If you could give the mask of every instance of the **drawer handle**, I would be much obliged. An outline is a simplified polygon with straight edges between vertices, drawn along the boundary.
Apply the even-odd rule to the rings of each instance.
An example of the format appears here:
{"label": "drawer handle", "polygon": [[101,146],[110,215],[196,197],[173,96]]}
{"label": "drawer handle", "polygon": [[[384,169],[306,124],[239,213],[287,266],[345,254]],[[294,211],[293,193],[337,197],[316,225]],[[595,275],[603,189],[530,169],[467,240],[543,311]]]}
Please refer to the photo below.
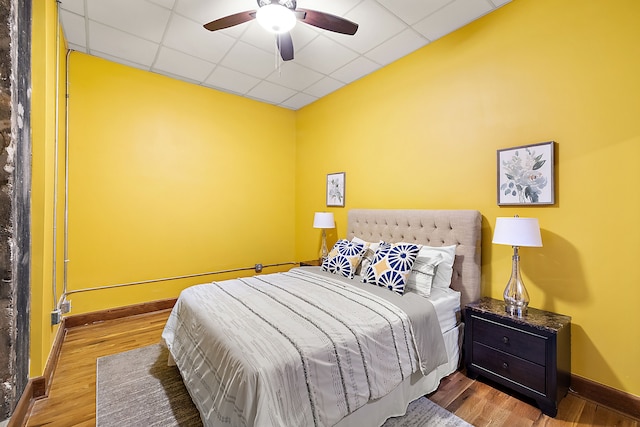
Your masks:
{"label": "drawer handle", "polygon": [[502,366],[504,370],[505,369],[508,369],[509,366],[507,362],[503,362]]}
{"label": "drawer handle", "polygon": [[509,342],[509,338],[507,336],[503,336],[502,340],[504,344],[508,344]]}

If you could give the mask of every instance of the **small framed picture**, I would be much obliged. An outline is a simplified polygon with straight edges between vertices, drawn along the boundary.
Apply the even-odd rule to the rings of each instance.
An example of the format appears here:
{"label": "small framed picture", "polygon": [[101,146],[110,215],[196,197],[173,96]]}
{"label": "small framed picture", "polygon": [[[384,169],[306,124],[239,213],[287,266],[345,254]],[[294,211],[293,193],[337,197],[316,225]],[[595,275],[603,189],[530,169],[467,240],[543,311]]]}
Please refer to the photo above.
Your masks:
{"label": "small framed picture", "polygon": [[551,205],[555,203],[554,173],[554,141],[497,150],[497,205]]}
{"label": "small framed picture", "polygon": [[345,172],[340,172],[336,173],[327,174],[326,191],[326,205],[329,206],[345,207]]}

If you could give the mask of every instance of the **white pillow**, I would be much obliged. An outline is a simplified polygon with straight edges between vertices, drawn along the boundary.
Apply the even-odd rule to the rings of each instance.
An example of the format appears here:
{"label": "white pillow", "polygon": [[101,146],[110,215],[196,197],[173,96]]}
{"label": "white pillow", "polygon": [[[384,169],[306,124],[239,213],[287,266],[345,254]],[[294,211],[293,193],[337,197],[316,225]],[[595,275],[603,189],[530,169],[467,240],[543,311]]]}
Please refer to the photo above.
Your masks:
{"label": "white pillow", "polygon": [[[407,279],[406,288],[408,291],[412,291],[424,297],[430,297],[433,282],[437,267],[443,261],[444,257],[442,253],[429,251],[428,247],[423,246],[420,251],[414,263],[411,271]],[[426,250],[422,251],[424,247]]]}
{"label": "white pillow", "polygon": [[363,244],[365,245],[366,250],[356,271],[356,275],[361,275],[365,271],[367,267],[372,261],[374,257],[376,251],[380,245],[381,242],[374,243],[365,241],[359,238],[354,236],[351,241],[354,243]]}
{"label": "white pillow", "polygon": [[436,256],[437,254],[441,254],[443,258],[441,262],[437,265],[435,274],[432,285],[433,287],[450,288],[453,271],[453,265],[455,258],[456,245],[452,245],[450,246],[435,247],[429,246],[423,246],[421,249],[420,255],[431,258]]}

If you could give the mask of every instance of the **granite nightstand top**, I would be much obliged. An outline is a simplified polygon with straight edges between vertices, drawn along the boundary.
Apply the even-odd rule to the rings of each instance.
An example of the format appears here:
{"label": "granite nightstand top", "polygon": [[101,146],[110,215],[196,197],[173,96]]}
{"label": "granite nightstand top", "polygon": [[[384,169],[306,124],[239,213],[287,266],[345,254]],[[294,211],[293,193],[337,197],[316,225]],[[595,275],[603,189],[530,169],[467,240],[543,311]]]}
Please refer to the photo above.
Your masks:
{"label": "granite nightstand top", "polygon": [[571,323],[571,317],[529,307],[526,315],[522,317],[515,316],[505,312],[505,302],[501,300],[485,297],[478,302],[469,304],[465,307],[474,311],[484,313],[489,313],[500,317],[507,318],[516,323],[527,325],[540,329],[556,332]]}

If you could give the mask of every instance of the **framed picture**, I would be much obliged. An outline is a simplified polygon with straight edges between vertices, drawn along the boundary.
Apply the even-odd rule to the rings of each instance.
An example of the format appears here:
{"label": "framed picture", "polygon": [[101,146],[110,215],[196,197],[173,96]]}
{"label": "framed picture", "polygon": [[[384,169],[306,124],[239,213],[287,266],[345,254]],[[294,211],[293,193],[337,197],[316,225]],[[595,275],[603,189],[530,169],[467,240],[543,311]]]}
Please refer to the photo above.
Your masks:
{"label": "framed picture", "polygon": [[340,172],[338,173],[332,173],[327,175],[326,192],[326,205],[329,206],[345,207],[345,172]]}
{"label": "framed picture", "polygon": [[554,141],[497,150],[497,201],[498,205],[550,205],[555,203],[554,174]]}

